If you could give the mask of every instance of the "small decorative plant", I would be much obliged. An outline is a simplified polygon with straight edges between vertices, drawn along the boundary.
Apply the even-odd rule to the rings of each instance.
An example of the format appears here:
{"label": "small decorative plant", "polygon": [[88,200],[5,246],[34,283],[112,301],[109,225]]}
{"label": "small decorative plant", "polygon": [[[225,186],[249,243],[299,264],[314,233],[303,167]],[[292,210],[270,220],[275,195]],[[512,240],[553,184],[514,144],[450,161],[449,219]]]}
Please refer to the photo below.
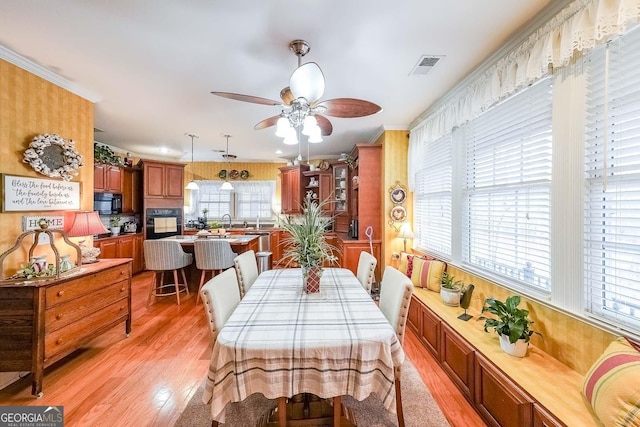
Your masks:
{"label": "small decorative plant", "polygon": [[447,289],[455,290],[459,290],[463,288],[463,283],[461,280],[455,281],[455,277],[451,275],[447,272],[443,272],[441,287]]}
{"label": "small decorative plant", "polygon": [[113,228],[118,227],[119,227],[120,223],[120,216],[116,215],[112,216],[111,216],[109,220],[109,226]]}
{"label": "small decorative plant", "polygon": [[460,280],[456,281],[454,277],[445,271],[443,272],[441,284],[440,289],[440,295],[442,300],[445,305],[452,306],[458,306],[460,302],[460,297],[463,287],[463,282]]}
{"label": "small decorative plant", "polygon": [[123,166],[124,163],[121,157],[115,154],[115,152],[109,147],[105,145],[94,143],[94,163],[113,165],[118,166]]}
{"label": "small decorative plant", "polygon": [[483,313],[487,312],[496,315],[497,319],[484,316],[479,317],[478,320],[485,320],[484,329],[486,333],[490,327],[498,334],[509,337],[509,342],[512,344],[522,338],[527,344],[534,333],[543,336],[538,332],[534,331],[530,327],[534,322],[528,318],[529,312],[528,310],[518,308],[521,299],[518,295],[508,297],[505,302],[499,300],[494,298],[487,298],[481,312]]}

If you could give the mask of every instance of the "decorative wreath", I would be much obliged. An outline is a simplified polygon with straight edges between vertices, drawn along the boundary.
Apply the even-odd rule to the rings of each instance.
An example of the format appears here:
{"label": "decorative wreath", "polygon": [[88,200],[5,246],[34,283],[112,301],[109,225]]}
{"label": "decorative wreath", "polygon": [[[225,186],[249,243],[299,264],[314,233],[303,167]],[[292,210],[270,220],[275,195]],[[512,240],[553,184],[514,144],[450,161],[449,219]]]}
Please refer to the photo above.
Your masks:
{"label": "decorative wreath", "polygon": [[66,181],[70,181],[74,175],[78,175],[77,169],[81,166],[83,166],[82,157],[75,148],[73,140],[66,140],[57,134],[42,134],[34,137],[28,148],[23,154],[24,158],[22,162],[30,164],[35,171],[49,177],[60,177]]}

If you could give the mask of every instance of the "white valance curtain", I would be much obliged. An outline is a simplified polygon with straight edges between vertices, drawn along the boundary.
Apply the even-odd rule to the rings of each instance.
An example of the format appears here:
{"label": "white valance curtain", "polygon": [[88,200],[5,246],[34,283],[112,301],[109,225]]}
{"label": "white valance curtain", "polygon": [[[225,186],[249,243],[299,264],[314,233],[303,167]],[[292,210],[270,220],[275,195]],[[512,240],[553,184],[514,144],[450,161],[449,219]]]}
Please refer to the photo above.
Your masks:
{"label": "white valance curtain", "polygon": [[568,64],[576,52],[589,49],[615,35],[624,33],[629,27],[637,22],[640,15],[640,0],[576,0],[532,34],[523,42],[500,59],[480,76],[470,83],[448,94],[444,103],[431,112],[427,118],[411,130],[408,160],[409,189],[413,191],[415,184],[415,174],[420,166],[420,150],[423,145],[450,132],[456,127],[476,117],[486,109],[518,90],[522,86],[530,84],[547,75],[551,70]]}

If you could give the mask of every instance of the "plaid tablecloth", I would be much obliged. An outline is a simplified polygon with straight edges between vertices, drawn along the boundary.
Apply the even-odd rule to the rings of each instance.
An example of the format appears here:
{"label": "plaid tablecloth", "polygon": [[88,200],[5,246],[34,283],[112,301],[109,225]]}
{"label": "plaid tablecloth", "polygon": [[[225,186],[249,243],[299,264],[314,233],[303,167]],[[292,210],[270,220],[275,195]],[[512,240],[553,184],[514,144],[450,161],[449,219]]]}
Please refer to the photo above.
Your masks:
{"label": "plaid tablecloth", "polygon": [[388,410],[395,413],[394,366],[400,366],[404,360],[404,352],[393,330],[382,313],[351,272],[345,269],[326,268],[321,278],[321,291],[317,294],[304,294],[301,269],[282,269],[265,271],[259,276],[220,332],[213,348],[203,401],[211,404],[212,418],[223,423],[226,403],[242,401],[250,395],[259,392],[268,398],[289,397],[306,392],[325,398],[348,395],[362,401],[374,391]]}

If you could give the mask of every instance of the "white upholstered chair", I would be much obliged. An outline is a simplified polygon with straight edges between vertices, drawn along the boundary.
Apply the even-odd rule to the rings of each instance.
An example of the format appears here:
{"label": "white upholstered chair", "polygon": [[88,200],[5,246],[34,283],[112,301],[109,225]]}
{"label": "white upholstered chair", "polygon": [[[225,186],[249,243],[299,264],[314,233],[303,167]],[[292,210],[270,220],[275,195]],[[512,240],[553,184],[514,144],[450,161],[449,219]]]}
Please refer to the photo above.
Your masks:
{"label": "white upholstered chair", "polygon": [[235,269],[236,271],[240,288],[241,297],[243,297],[259,275],[255,252],[252,249],[237,256],[234,260]]}
{"label": "white upholstered chair", "polygon": [[357,271],[357,278],[368,293],[371,293],[372,284],[374,280],[375,274],[375,269],[377,265],[377,260],[374,256],[367,252],[363,251],[360,254]]}
{"label": "white upholstered chair", "polygon": [[211,336],[214,343],[220,330],[224,325],[240,301],[240,293],[235,269],[230,268],[213,277],[204,285],[200,291],[201,296],[204,303],[205,310],[210,327]]}
{"label": "white upholstered chair", "polygon": [[[413,290],[413,285],[410,279],[404,274],[391,266],[387,266],[384,271],[381,286],[379,306],[381,310],[395,331],[399,341],[402,345],[404,339],[406,323]],[[394,367],[395,374],[396,406],[399,426],[404,427],[404,421],[402,408],[400,376],[401,376],[401,366]]]}
{"label": "white upholstered chair", "polygon": [[[196,266],[201,272],[200,282],[198,290],[202,289],[205,279],[206,272],[211,272],[212,277],[216,275],[216,271],[221,271],[230,268],[234,266],[234,258],[238,255],[232,249],[230,243],[224,239],[197,239],[194,243],[194,251]],[[200,293],[195,300],[197,305]]]}
{"label": "white upholstered chair", "polygon": [[[148,304],[150,304],[153,296],[163,296],[176,295],[178,305],[180,305],[180,292],[184,291],[189,295],[188,285],[184,271],[184,267],[191,265],[193,261],[193,257],[190,253],[185,253],[179,242],[175,241],[151,240],[144,240],[144,256],[146,269],[154,271],[154,278],[152,287],[149,296]],[[173,271],[174,284],[165,285],[163,284],[165,271]],[[160,292],[161,288],[174,287],[174,292]],[[178,270],[180,270],[182,275],[183,283],[179,283]],[[160,279],[158,282],[158,273],[160,273]]]}

